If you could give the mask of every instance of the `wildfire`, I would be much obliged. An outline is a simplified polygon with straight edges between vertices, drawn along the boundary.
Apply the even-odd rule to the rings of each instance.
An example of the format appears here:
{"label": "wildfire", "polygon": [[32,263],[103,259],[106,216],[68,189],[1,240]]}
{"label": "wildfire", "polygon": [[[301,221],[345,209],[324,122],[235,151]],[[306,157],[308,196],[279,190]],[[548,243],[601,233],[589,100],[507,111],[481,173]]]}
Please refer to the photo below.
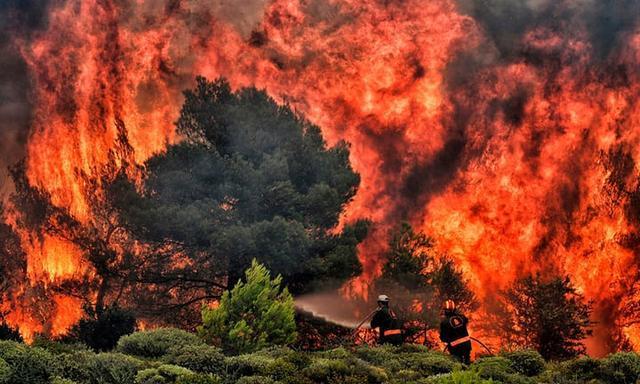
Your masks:
{"label": "wildfire", "polygon": [[[609,199],[606,154],[621,148],[628,151],[636,164],[640,161],[640,77],[640,30],[619,35],[620,46],[603,62],[596,60],[586,24],[531,27],[517,42],[521,51],[513,58],[505,60],[479,20],[463,13],[452,0],[361,1],[357,0],[310,1],[280,0],[247,2],[247,13],[256,16],[254,21],[196,1],[137,2],[67,0],[51,6],[47,28],[30,41],[19,41],[35,85],[35,110],[27,157],[29,182],[51,193],[55,205],[66,207],[82,222],[92,221],[78,171],[91,175],[106,159],[117,136],[115,120],[123,119],[139,163],[176,140],[173,126],[180,103],[180,93],[196,74],[227,77],[234,87],[258,86],[279,100],[288,102],[321,127],[330,144],[344,139],[351,144],[351,163],[363,178],[357,195],[343,215],[343,222],[365,217],[377,224],[376,231],[359,247],[364,274],[348,288],[359,295],[380,272],[386,230],[401,220],[409,220],[435,238],[440,251],[456,257],[481,299],[493,294],[519,276],[535,271],[567,273],[587,297],[596,301],[596,316],[617,318],[622,300],[638,277],[638,252],[620,240],[638,230],[621,205]],[[33,283],[77,278],[86,272],[79,252],[61,239],[25,233],[20,235],[28,257],[28,279]],[[56,309],[51,317],[54,329],[67,328],[81,316],[80,303],[68,297],[55,297]],[[41,325],[16,310],[7,318],[27,334],[44,330]],[[640,334],[635,327],[626,327],[624,332],[639,349]],[[597,335],[604,340],[611,336],[604,332]]]}

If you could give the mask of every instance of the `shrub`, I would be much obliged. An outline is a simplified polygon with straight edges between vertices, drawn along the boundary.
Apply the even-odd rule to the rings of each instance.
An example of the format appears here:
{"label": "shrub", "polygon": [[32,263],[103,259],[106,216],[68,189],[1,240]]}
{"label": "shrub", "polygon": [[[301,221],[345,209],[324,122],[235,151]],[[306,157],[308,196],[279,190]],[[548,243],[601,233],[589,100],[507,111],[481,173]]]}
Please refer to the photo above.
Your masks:
{"label": "shrub", "polygon": [[636,353],[629,352],[625,353],[619,353],[613,354],[602,360],[599,372],[599,378],[607,383],[616,384],[621,384],[636,383],[636,381],[640,379],[640,356]]}
{"label": "shrub", "polygon": [[480,377],[478,373],[471,370],[464,371],[457,371],[446,374],[438,375],[430,378],[424,379],[419,382],[422,384],[494,384],[498,384],[498,382],[490,379],[484,379]]}
{"label": "shrub", "polygon": [[225,357],[218,348],[213,347],[206,345],[187,345],[177,348],[172,348],[163,360],[168,363],[184,367],[196,372],[218,374],[223,374],[226,368]]}
{"label": "shrub", "polygon": [[449,356],[439,353],[429,352],[431,353],[413,353],[404,355],[400,357],[400,361],[406,368],[417,372],[423,376],[427,376],[452,372],[452,371],[461,369],[461,364],[455,361]]}
{"label": "shrub", "polygon": [[320,358],[314,359],[310,365],[301,371],[302,375],[316,382],[327,383],[382,383],[388,381],[388,376],[382,369],[369,365],[364,361],[354,357],[350,357],[343,359],[336,359]]}
{"label": "shrub", "polygon": [[52,354],[57,355],[65,353],[70,353],[84,351],[89,351],[89,348],[85,344],[77,342],[73,342],[53,340],[43,337],[36,337],[34,341],[31,346],[41,348],[46,350]]}
{"label": "shrub", "polygon": [[84,343],[93,349],[99,351],[106,351],[111,350],[116,346],[118,341],[122,336],[130,334],[134,332],[136,328],[136,320],[132,312],[115,307],[110,307],[96,314],[90,314],[86,317],[80,320],[78,324],[73,327],[69,334],[70,338],[78,340]]}
{"label": "shrub", "polygon": [[57,357],[56,372],[58,376],[84,384],[128,384],[132,383],[138,371],[143,367],[143,363],[135,358],[118,353],[105,353],[97,354],[90,352],[78,352],[70,354],[64,354]]}
{"label": "shrub", "polygon": [[217,376],[209,374],[191,374],[193,375],[183,376],[178,378],[175,383],[178,384],[218,384],[222,382]]}
{"label": "shrub", "polygon": [[488,357],[477,360],[473,365],[473,370],[478,373],[479,376],[484,379],[492,379],[500,381],[504,381],[509,379],[510,376],[516,372],[512,369],[512,362],[504,357]]}
{"label": "shrub", "polygon": [[600,370],[601,362],[598,360],[588,357],[582,357],[577,359],[567,361],[562,363],[560,371],[561,378],[571,381],[580,382],[584,382],[595,379]]}
{"label": "shrub", "polygon": [[503,354],[503,356],[511,362],[511,366],[516,372],[529,377],[538,375],[544,371],[545,365],[545,361],[541,355],[535,350],[523,350]]}
{"label": "shrub", "polygon": [[152,368],[148,369],[145,369],[138,372],[135,379],[135,384],[163,384],[167,383],[166,379],[161,375],[157,369]]}
{"label": "shrub", "polygon": [[226,361],[228,372],[235,377],[262,375],[268,375],[269,369],[276,359],[265,355],[255,354],[246,354],[227,358]]}
{"label": "shrub", "polygon": [[156,368],[147,369],[139,371],[135,378],[135,384],[215,384],[219,384],[219,380],[215,375],[197,374],[186,368],[169,364],[163,364]]}
{"label": "shrub", "polygon": [[123,353],[141,357],[156,358],[164,356],[172,349],[179,348],[190,345],[202,345],[203,343],[196,335],[182,330],[171,328],[160,328],[154,330],[138,332],[122,337],[117,344],[117,350]]}
{"label": "shrub", "polygon": [[26,383],[33,384],[49,384],[52,374],[52,364],[53,358],[48,352],[40,348],[33,348],[11,341],[0,341],[0,359],[4,360],[11,369],[11,373],[6,383],[11,384],[22,384]]}
{"label": "shrub", "polygon": [[5,360],[1,359],[0,360],[0,384],[4,384],[9,383],[9,381],[11,377],[11,368]]}
{"label": "shrub", "polygon": [[18,342],[22,342],[23,340],[21,335],[17,329],[10,326],[7,323],[3,322],[1,323],[0,324],[0,340],[9,340]]}
{"label": "shrub", "polygon": [[236,384],[276,384],[276,381],[268,377],[262,376],[245,376],[247,377],[243,377],[236,381]]}
{"label": "shrub", "polygon": [[254,259],[252,265],[246,272],[246,282],[239,281],[231,292],[225,292],[217,308],[203,308],[202,315],[203,323],[199,330],[200,335],[206,340],[220,345],[225,349],[233,352],[244,353],[256,351],[265,347],[275,345],[286,345],[295,341],[297,335],[294,317],[295,312],[293,298],[286,288],[281,289],[281,275],[272,280],[268,270]]}
{"label": "shrub", "polygon": [[52,379],[51,384],[77,384],[75,381],[59,377],[60,376],[57,376]]}

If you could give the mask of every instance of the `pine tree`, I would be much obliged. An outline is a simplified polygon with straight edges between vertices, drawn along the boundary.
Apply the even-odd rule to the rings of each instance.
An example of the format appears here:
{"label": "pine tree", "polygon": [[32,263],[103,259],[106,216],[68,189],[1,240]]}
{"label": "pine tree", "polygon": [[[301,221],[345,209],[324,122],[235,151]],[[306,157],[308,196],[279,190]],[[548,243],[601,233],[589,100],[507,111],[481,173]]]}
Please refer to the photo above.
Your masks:
{"label": "pine tree", "polygon": [[295,313],[293,299],[287,288],[281,288],[282,276],[271,279],[270,273],[265,266],[253,260],[251,267],[245,272],[246,282],[239,281],[231,291],[226,291],[216,308],[204,307],[202,313],[203,324],[198,331],[204,339],[220,346],[229,351],[236,353],[245,353],[255,351],[271,345],[286,345],[295,341],[297,335],[294,317]]}
{"label": "pine tree", "polygon": [[527,348],[536,349],[546,360],[558,360],[571,358],[586,353],[583,340],[591,334],[590,325],[591,303],[586,301],[583,295],[576,290],[568,277],[555,277],[546,280],[538,274],[517,281],[507,290],[503,292],[501,305],[502,311],[506,315],[500,325],[500,331],[518,348]]}

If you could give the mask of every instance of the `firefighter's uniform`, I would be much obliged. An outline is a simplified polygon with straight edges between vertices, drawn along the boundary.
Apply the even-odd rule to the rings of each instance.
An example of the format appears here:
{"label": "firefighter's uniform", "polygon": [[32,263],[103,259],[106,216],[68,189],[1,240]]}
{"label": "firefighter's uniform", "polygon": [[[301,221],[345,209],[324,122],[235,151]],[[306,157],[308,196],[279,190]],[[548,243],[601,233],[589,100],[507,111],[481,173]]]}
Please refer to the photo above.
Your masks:
{"label": "firefighter's uniform", "polygon": [[447,344],[447,348],[450,353],[464,364],[470,364],[470,355],[472,346],[470,336],[467,329],[468,318],[456,311],[446,311],[440,325],[440,339]]}
{"label": "firefighter's uniform", "polygon": [[390,310],[388,306],[381,306],[374,315],[371,321],[371,329],[379,328],[379,344],[390,344],[398,346],[403,343],[403,333],[399,322],[394,313]]}

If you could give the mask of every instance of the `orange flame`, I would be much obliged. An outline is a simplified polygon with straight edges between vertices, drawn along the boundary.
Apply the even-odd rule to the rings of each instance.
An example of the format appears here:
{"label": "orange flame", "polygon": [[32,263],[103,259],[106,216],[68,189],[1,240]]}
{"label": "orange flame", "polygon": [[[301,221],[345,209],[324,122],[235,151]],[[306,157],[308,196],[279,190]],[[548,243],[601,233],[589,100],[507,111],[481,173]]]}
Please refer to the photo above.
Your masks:
{"label": "orange flame", "polygon": [[[363,178],[357,195],[343,214],[342,224],[358,218],[370,218],[378,227],[359,249],[365,272],[346,289],[361,296],[380,271],[387,229],[406,218],[436,239],[439,250],[456,258],[481,298],[490,296],[517,277],[537,270],[569,274],[582,292],[597,303],[596,316],[619,312],[620,301],[637,277],[637,251],[624,246],[620,239],[637,231],[620,205],[607,200],[608,171],[602,162],[603,154],[620,147],[628,148],[635,163],[640,162],[640,83],[636,66],[640,59],[640,31],[624,34],[615,65],[626,68],[623,85],[594,64],[586,26],[576,25],[570,35],[540,25],[527,32],[520,43],[523,51],[557,60],[541,64],[524,57],[509,61],[497,59],[497,49],[472,17],[461,14],[452,0],[386,2],[346,0],[311,2],[276,0],[268,2],[249,35],[245,23],[198,2],[132,2],[68,0],[50,11],[48,27],[32,43],[22,42],[22,51],[31,71],[36,92],[35,118],[28,149],[29,181],[51,193],[55,204],[67,208],[83,223],[91,220],[77,170],[88,174],[105,162],[116,137],[115,120],[120,117],[126,124],[139,163],[177,139],[172,127],[180,104],[180,92],[195,74],[227,77],[235,87],[254,85],[298,109],[320,126],[329,143],[345,140],[351,144],[351,163]],[[30,281],[69,279],[86,272],[77,249],[61,240],[48,237],[38,244],[30,234],[21,236],[29,257]],[[59,328],[81,315],[78,302],[59,303],[54,322]],[[455,67],[468,55],[483,64],[468,70],[463,87],[452,82]],[[16,309],[9,319],[27,333],[41,328]],[[640,348],[638,327],[627,327],[623,332]]]}

